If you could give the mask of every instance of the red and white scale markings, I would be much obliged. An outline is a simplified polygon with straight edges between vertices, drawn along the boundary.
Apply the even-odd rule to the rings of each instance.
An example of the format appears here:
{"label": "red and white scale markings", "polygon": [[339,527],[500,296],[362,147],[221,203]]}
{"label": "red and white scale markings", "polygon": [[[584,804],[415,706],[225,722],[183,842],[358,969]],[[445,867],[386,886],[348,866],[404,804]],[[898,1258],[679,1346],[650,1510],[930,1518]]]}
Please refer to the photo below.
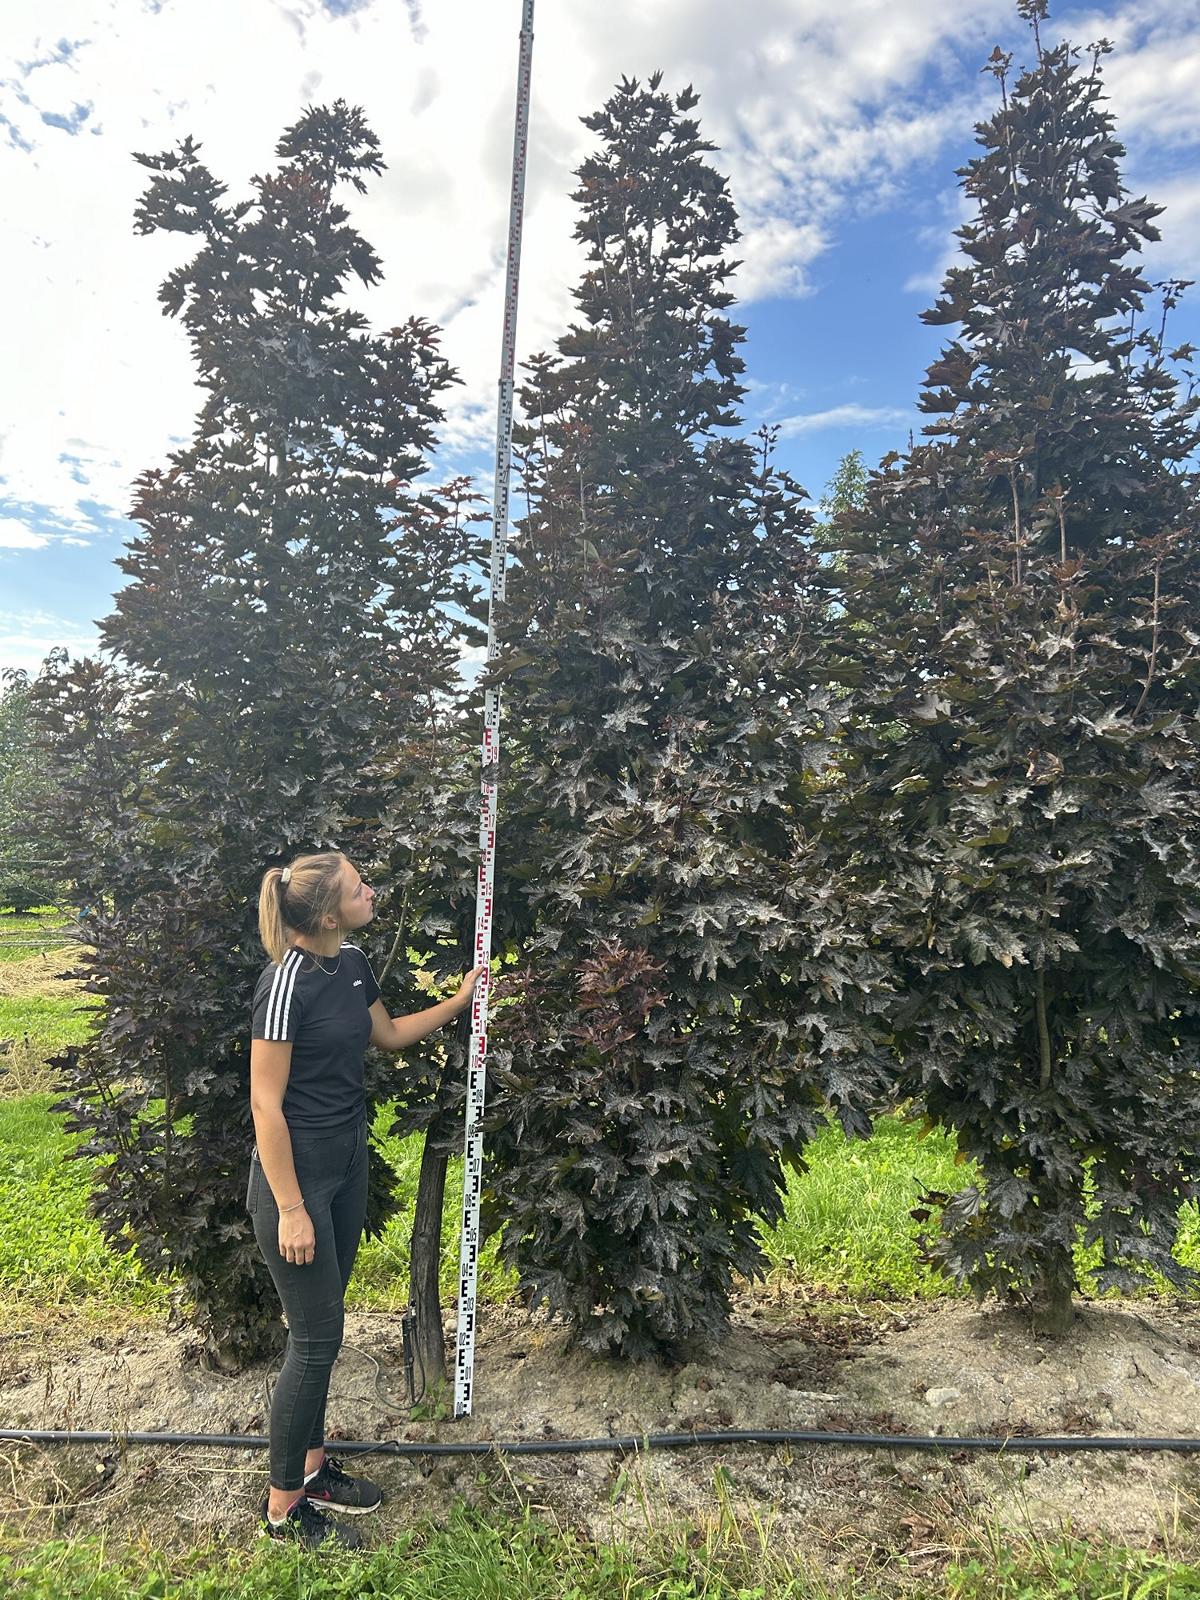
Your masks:
{"label": "red and white scale markings", "polygon": [[[481,760],[480,852],[475,932],[475,964],[486,966],[473,998],[465,1130],[465,1162],[460,1262],[455,1398],[455,1417],[469,1416],[472,1408],[477,1307],[477,1281],[484,1140],[477,1128],[485,1107],[488,1004],[492,934],[501,712],[500,690],[494,686],[485,691]],[[497,421],[487,660],[491,664],[497,653],[496,608],[505,598],[517,311],[531,78],[534,0],[523,0],[509,225],[506,289]]]}

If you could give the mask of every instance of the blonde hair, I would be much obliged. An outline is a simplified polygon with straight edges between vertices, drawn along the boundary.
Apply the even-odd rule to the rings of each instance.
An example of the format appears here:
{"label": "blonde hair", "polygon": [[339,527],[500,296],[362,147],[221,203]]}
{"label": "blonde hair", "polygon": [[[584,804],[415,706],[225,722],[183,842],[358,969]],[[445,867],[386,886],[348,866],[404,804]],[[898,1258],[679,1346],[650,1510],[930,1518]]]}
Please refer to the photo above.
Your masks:
{"label": "blonde hair", "polygon": [[281,963],[291,943],[289,932],[312,936],[320,933],[323,917],[338,914],[342,891],[342,867],[347,858],[338,850],[296,857],[286,868],[272,867],[263,876],[259,899],[259,930],[262,943],[273,962]]}

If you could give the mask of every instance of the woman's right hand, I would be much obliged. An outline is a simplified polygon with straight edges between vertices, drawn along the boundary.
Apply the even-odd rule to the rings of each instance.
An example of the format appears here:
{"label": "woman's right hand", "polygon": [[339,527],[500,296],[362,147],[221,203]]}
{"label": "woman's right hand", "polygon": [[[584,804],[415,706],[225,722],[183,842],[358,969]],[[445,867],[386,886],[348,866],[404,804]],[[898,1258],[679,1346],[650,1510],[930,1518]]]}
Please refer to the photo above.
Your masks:
{"label": "woman's right hand", "polygon": [[315,1254],[315,1230],[305,1207],[302,1205],[297,1209],[280,1214],[278,1233],[279,1253],[290,1263],[300,1265],[311,1264]]}

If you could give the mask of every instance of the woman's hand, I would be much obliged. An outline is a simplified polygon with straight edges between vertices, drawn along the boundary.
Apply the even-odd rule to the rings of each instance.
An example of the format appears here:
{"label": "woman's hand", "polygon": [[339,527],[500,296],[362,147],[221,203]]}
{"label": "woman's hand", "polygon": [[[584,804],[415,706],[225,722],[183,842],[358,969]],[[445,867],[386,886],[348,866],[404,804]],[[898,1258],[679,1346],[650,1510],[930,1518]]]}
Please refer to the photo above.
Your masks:
{"label": "woman's hand", "polygon": [[481,976],[486,973],[488,969],[486,963],[476,966],[467,974],[454,997],[454,1004],[457,1012],[467,1008],[471,1003],[476,985]]}
{"label": "woman's hand", "polygon": [[419,1012],[396,1018],[390,1017],[381,1000],[376,1000],[370,1008],[372,1024],[371,1043],[383,1049],[404,1050],[458,1015],[470,1006],[477,981],[488,971],[486,965],[476,965],[466,976],[455,994]]}
{"label": "woman's hand", "polygon": [[301,1265],[312,1263],[315,1253],[315,1229],[305,1207],[302,1205],[297,1209],[280,1214],[278,1233],[279,1253],[290,1263]]}

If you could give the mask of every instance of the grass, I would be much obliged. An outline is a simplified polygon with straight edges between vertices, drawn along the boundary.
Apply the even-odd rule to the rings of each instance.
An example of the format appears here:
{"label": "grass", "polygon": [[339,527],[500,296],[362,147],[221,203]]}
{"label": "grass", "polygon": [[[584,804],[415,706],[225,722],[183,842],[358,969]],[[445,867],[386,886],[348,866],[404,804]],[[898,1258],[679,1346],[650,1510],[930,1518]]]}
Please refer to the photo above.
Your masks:
{"label": "grass", "polygon": [[306,1555],[267,1544],[246,1552],[210,1547],[176,1557],[145,1548],[115,1551],[99,1538],[58,1541],[27,1550],[0,1548],[0,1583],[29,1600],[278,1600],[355,1600],[361,1596],[390,1596],[397,1600],[880,1600],[902,1596],[917,1600],[1200,1600],[1200,1571],[1171,1555],[1061,1539],[1050,1543],[1034,1540],[1015,1549],[1000,1543],[949,1563],[935,1577],[910,1574],[902,1557],[878,1571],[831,1581],[811,1573],[794,1555],[724,1522],[698,1539],[694,1527],[678,1526],[636,1552],[617,1542],[594,1542],[530,1516],[482,1516],[458,1508],[439,1525],[427,1524],[367,1553]]}
{"label": "grass", "polygon": [[[346,1305],[360,1309],[399,1310],[408,1304],[409,1246],[423,1144],[421,1134],[402,1139],[389,1137],[385,1131],[395,1116],[390,1105],[378,1108],[373,1130],[381,1148],[399,1175],[399,1210],[378,1238],[365,1240],[357,1257]],[[462,1197],[463,1164],[460,1157],[449,1162],[443,1212],[440,1287],[444,1301],[457,1294]],[[481,1249],[479,1259],[479,1294],[493,1303],[508,1298],[516,1288],[516,1277],[499,1263],[497,1240],[491,1238]]]}
{"label": "grass", "polygon": [[93,1005],[77,994],[68,991],[60,995],[0,995],[0,1040],[20,1040],[27,1037],[32,1045],[46,1054],[70,1044],[84,1044],[89,1033]]}
{"label": "grass", "polygon": [[63,911],[52,907],[45,907],[18,914],[0,908],[0,963],[21,960],[44,949],[57,949],[63,943],[66,920]]}
{"label": "grass", "polygon": [[[112,1257],[87,1211],[89,1165],[64,1159],[74,1144],[50,1112],[52,1075],[43,1066],[47,1054],[87,1038],[87,1003],[64,986],[59,975],[69,956],[27,949],[19,959],[5,952],[0,970],[0,1042],[13,1041],[0,1063],[5,1070],[0,1116],[0,1292],[52,1300],[82,1293],[108,1305],[150,1305],[165,1296],[166,1287],[137,1269],[132,1257]],[[782,1220],[774,1226],[760,1225],[759,1235],[771,1275],[856,1299],[930,1299],[959,1292],[947,1279],[919,1259],[918,1225],[909,1214],[923,1188],[953,1192],[976,1177],[972,1163],[960,1162],[952,1136],[936,1132],[921,1138],[914,1125],[895,1115],[880,1119],[870,1142],[847,1140],[836,1127],[825,1130],[811,1145],[806,1170],[789,1173]],[[374,1126],[376,1140],[399,1174],[398,1211],[380,1237],[363,1241],[347,1303],[361,1309],[396,1310],[407,1301],[410,1229],[421,1155],[421,1140],[390,1138],[391,1107],[380,1107]],[[450,1299],[456,1289],[462,1161],[450,1162],[443,1220],[442,1291]],[[499,1262],[494,1239],[480,1255],[480,1293],[487,1300],[511,1296],[516,1280]],[[62,913],[46,909],[23,917],[0,916],[0,929],[46,938],[62,926]],[[1176,1254],[1186,1263],[1200,1266],[1200,1214],[1194,1204],[1184,1208]],[[1085,1289],[1095,1248],[1078,1256]],[[1149,1280],[1149,1292],[1167,1292],[1166,1282]]]}
{"label": "grass", "polygon": [[98,1223],[86,1214],[92,1171],[88,1162],[67,1159],[78,1138],[65,1132],[61,1120],[49,1111],[53,1096],[42,1095],[0,1101],[0,1290],[6,1297],[31,1300],[42,1306],[83,1302],[99,1311],[117,1304],[140,1310],[167,1303],[167,1282],[144,1273],[133,1255],[115,1255],[105,1244]]}
{"label": "grass", "polygon": [[[791,1175],[783,1223],[761,1233],[768,1260],[777,1272],[857,1299],[926,1297],[953,1292],[950,1285],[916,1260],[915,1225],[907,1215],[919,1183],[943,1182],[953,1166],[952,1147],[943,1139],[917,1142],[910,1127],[887,1118],[870,1144],[849,1143],[834,1129],[822,1136],[808,1173]],[[137,1269],[133,1256],[115,1256],[106,1249],[98,1224],[86,1212],[92,1165],[68,1159],[76,1140],[51,1110],[53,1094],[0,1100],[0,1291],[56,1304],[80,1295],[108,1304],[148,1307],[165,1301],[167,1285]],[[388,1138],[391,1108],[381,1106],[374,1126],[382,1149],[400,1174],[399,1209],[380,1237],[363,1241],[346,1303],[353,1308],[395,1310],[407,1304],[410,1229],[421,1156],[421,1137]],[[450,1299],[456,1287],[462,1163],[450,1163],[443,1221],[442,1291]],[[516,1282],[498,1260],[496,1240],[489,1240],[480,1257],[480,1293],[492,1302],[509,1297]]]}
{"label": "grass", "polygon": [[953,1137],[935,1133],[921,1140],[913,1126],[896,1116],[880,1119],[870,1142],[848,1140],[838,1128],[827,1128],[809,1147],[807,1171],[790,1175],[783,1219],[774,1228],[760,1227],[760,1238],[772,1273],[833,1289],[853,1298],[932,1298],[955,1292],[945,1277],[919,1261],[916,1240],[919,1225],[908,1215],[925,1187],[951,1192],[971,1181],[975,1168],[957,1164]]}
{"label": "grass", "polygon": [[[212,1546],[181,1557],[141,1545],[119,1549],[84,1537],[29,1548],[0,1528],[0,1586],[32,1600],[219,1600],[330,1600],[379,1594],[412,1600],[716,1600],[1050,1600],[1061,1595],[1096,1600],[1200,1600],[1200,1571],[1166,1551],[1133,1551],[1067,1539],[981,1540],[960,1532],[937,1574],[922,1574],[895,1554],[883,1568],[833,1581],[740,1527],[667,1529],[652,1545],[601,1544],[495,1507],[480,1515],[457,1508],[439,1525],[425,1525],[366,1555],[313,1558],[269,1546],[244,1551]],[[937,1133],[921,1139],[912,1122],[882,1118],[871,1142],[849,1141],[832,1128],[811,1147],[807,1171],[790,1173],[782,1221],[759,1232],[772,1275],[851,1298],[926,1299],[956,1293],[951,1284],[919,1260],[910,1210],[924,1186],[951,1191],[972,1179],[973,1168],[957,1161],[953,1138]],[[15,1310],[84,1305],[96,1317],[161,1310],[169,1300],[170,1284],[109,1251],[87,1209],[92,1164],[67,1159],[75,1141],[51,1111],[52,1093],[11,1095],[0,1101],[0,1297]],[[55,948],[36,953],[53,928],[48,914],[0,920],[0,928],[30,935],[20,957],[0,945],[0,1038],[29,1038],[28,1050],[42,1055],[86,1035],[87,1017],[55,976],[65,964]],[[363,1242],[348,1303],[359,1308],[395,1309],[407,1301],[408,1240],[422,1141],[389,1138],[390,1108],[382,1107],[373,1132],[400,1176],[399,1210],[380,1238]],[[462,1162],[451,1162],[443,1226],[443,1292],[451,1298],[456,1277]],[[480,1295],[495,1302],[512,1292],[513,1279],[498,1263],[493,1240],[481,1259]],[[1183,1211],[1179,1258],[1200,1266],[1200,1218],[1192,1205]]]}
{"label": "grass", "polygon": [[[68,1159],[79,1139],[64,1131],[61,1119],[51,1111],[54,1095],[42,1094],[0,1101],[0,1295],[56,1305],[84,1298],[98,1310],[119,1305],[145,1310],[167,1303],[169,1281],[144,1272],[133,1255],[115,1255],[106,1247],[98,1224],[87,1212],[93,1168],[89,1161]],[[383,1134],[392,1116],[383,1106],[375,1123],[383,1149],[400,1173],[400,1209],[380,1238],[363,1241],[347,1304],[361,1309],[398,1309],[407,1303],[409,1237],[421,1155],[421,1138],[392,1139]],[[449,1176],[443,1227],[443,1289],[449,1297],[456,1286],[458,1215],[461,1204],[461,1162],[454,1162]],[[495,1241],[480,1254],[480,1289],[492,1300],[504,1299],[511,1291],[514,1279],[497,1263]]]}

